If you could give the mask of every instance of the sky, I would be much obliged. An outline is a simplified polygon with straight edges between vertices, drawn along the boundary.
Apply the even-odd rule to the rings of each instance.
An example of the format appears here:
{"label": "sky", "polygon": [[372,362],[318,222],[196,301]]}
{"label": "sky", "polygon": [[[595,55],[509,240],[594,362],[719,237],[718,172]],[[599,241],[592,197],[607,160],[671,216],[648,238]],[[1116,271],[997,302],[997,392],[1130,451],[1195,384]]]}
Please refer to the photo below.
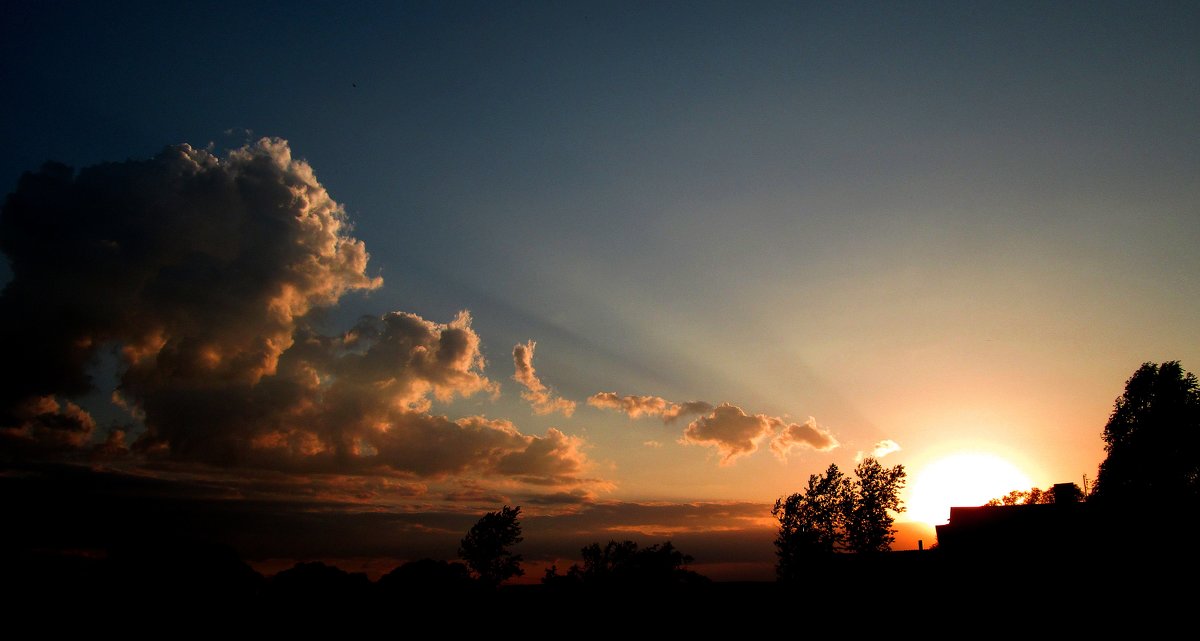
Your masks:
{"label": "sky", "polygon": [[[1104,454],[1100,435],[1114,400],[1140,363],[1177,360],[1193,372],[1200,362],[1200,6],[1185,2],[772,3],[660,2],[185,3],[6,2],[0,22],[4,211],[0,229],[0,339],[7,343],[0,448],[10,489],[33,483],[63,529],[95,503],[132,518],[147,497],[174,496],[185,523],[209,523],[262,567],[308,558],[342,558],[367,567],[418,556],[452,557],[460,535],[482,512],[523,505],[529,559],[548,564],[597,539],[672,540],[714,577],[771,576],[772,503],[833,463],[848,471],[865,455],[909,470],[908,504],[922,472],[956,455],[994,456],[1037,487],[1092,478]],[[283,526],[305,533],[285,545],[267,533]],[[134,536],[114,522],[104,540]],[[916,546],[909,527],[896,547]]]}

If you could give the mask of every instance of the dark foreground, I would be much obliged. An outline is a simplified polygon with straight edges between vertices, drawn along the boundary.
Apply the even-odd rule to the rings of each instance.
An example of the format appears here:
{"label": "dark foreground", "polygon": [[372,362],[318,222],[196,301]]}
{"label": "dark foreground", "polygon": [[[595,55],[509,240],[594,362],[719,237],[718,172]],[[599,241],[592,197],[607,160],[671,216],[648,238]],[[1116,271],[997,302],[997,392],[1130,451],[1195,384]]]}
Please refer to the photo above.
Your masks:
{"label": "dark foreground", "polygon": [[675,584],[626,578],[602,584],[511,585],[493,589],[439,571],[440,561],[376,581],[320,564],[306,564],[270,578],[261,576],[223,546],[198,546],[188,551],[119,551],[101,558],[74,553],[26,551],[3,558],[4,621],[7,631],[34,629],[38,635],[73,632],[121,631],[132,637],[192,635],[238,631],[245,633],[385,631],[395,637],[487,635],[525,638],[680,632],[710,633],[758,630],[801,636],[804,632],[844,633],[856,637],[888,630],[908,629],[937,636],[1017,629],[1070,635],[1126,629],[1154,635],[1192,618],[1197,599],[1195,555],[1172,557],[1129,553],[1065,559],[1028,553],[953,554],[938,550],[886,553],[870,557],[840,556],[813,564],[811,573],[796,583],[714,583],[701,578]]}

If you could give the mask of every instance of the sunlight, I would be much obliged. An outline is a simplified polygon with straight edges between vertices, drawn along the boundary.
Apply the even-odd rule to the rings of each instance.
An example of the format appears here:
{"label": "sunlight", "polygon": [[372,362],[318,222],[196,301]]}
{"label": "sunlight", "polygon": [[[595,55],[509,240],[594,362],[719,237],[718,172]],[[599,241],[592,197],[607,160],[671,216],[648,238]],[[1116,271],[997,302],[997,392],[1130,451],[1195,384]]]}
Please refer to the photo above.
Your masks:
{"label": "sunlight", "polygon": [[949,516],[949,508],[953,506],[975,506],[982,505],[991,499],[1000,497],[1012,490],[1031,488],[1033,484],[1029,477],[1007,460],[990,454],[965,452],[949,455],[928,465],[919,472],[913,485],[908,510],[908,518],[933,525],[945,523]]}

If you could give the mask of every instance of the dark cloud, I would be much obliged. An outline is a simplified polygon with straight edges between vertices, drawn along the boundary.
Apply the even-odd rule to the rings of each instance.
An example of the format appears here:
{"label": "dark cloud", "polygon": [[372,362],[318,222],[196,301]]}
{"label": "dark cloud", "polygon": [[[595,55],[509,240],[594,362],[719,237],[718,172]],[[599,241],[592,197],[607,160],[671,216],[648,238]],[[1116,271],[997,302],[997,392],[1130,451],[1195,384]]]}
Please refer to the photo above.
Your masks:
{"label": "dark cloud", "polygon": [[69,402],[62,405],[51,396],[44,396],[25,400],[9,411],[11,423],[6,427],[0,427],[0,446],[10,452],[18,452],[26,456],[66,451],[73,451],[83,447],[88,443],[97,425],[90,415],[76,404]]}
{"label": "dark cloud", "polygon": [[693,401],[682,403],[675,403],[656,396],[621,396],[611,392],[602,392],[593,395],[587,399],[589,405],[603,409],[613,409],[626,414],[631,418],[638,418],[642,416],[656,416],[662,418],[664,423],[671,423],[683,416],[694,414],[702,414],[713,410],[713,405],[703,401]]}
{"label": "dark cloud", "polygon": [[786,423],[781,419],[771,419],[779,429],[778,433],[772,440],[770,446],[775,455],[785,461],[794,449],[809,449],[819,451],[828,451],[837,448],[839,443],[827,429],[818,425],[815,418],[810,417],[803,423]]}
{"label": "dark cloud", "polygon": [[556,428],[549,428],[545,437],[527,437],[527,444],[524,448],[504,454],[496,463],[495,469],[499,473],[521,478],[532,483],[546,484],[569,483],[579,480],[576,476],[582,469],[586,459],[581,450],[583,443],[581,438],[568,436]]}
{"label": "dark cloud", "polygon": [[361,241],[348,236],[344,212],[319,183],[306,163],[292,159],[286,141],[265,139],[222,158],[186,145],[170,148],[151,160],[102,164],[75,173],[65,166],[51,165],[23,177],[5,203],[0,226],[0,247],[9,258],[14,277],[0,297],[0,331],[12,368],[0,397],[6,410],[31,397],[88,392],[87,367],[100,346],[116,342],[130,368],[153,367],[163,375],[253,382],[273,372],[280,354],[290,345],[296,320],[316,306],[333,304],[344,292],[379,287],[380,281],[365,274],[368,255]]}
{"label": "dark cloud", "polygon": [[531,340],[524,344],[516,344],[513,349],[513,357],[515,372],[513,378],[526,389],[521,393],[522,398],[530,402],[535,413],[541,415],[560,412],[569,417],[574,413],[576,405],[574,401],[564,399],[555,395],[538,377],[533,366],[533,359],[536,343]]}
{"label": "dark cloud", "polygon": [[496,505],[512,504],[514,502],[507,496],[487,489],[466,483],[461,486],[442,495],[443,500],[456,503],[470,503],[479,504],[489,508]]}
{"label": "dark cloud", "polygon": [[213,542],[231,545],[247,559],[290,558],[297,559],[327,556],[388,556],[399,550],[422,556],[453,557],[453,544],[478,516],[466,511],[427,510],[419,514],[386,508],[386,500],[364,501],[330,487],[328,479],[248,474],[240,470],[236,477],[212,472],[185,474],[176,470],[165,476],[77,466],[42,465],[0,475],[0,496],[6,507],[6,527],[0,534],[5,549],[114,549],[151,542]]}
{"label": "dark cloud", "polygon": [[522,502],[523,505],[548,506],[579,506],[593,503],[596,497],[594,493],[580,489],[558,492],[546,494],[536,494],[525,497]]}
{"label": "dark cloud", "polygon": [[736,458],[750,454],[757,450],[759,442],[771,435],[781,421],[761,414],[749,415],[739,408],[725,402],[714,409],[712,413],[691,422],[685,429],[682,441],[686,443],[715,447],[722,456],[721,465],[731,464]]}
{"label": "dark cloud", "polygon": [[365,317],[343,335],[323,336],[309,324],[310,311],[334,305],[347,292],[377,289],[382,280],[368,275],[364,243],[352,237],[343,208],[331,198],[305,161],[293,159],[286,140],[265,139],[220,157],[185,145],[172,147],[150,160],[103,164],[76,172],[57,164],[23,176],[0,216],[0,246],[12,262],[13,278],[0,297],[0,340],[8,355],[0,393],[0,446],[13,453],[92,448],[97,455],[118,456],[124,448],[124,435],[90,446],[97,427],[86,411],[67,400],[93,388],[87,373],[103,348],[119,355],[119,386],[112,398],[145,428],[129,449],[146,459],[304,472],[398,475],[419,478],[506,476],[541,485],[577,484],[586,462],[579,439],[553,429],[542,437],[523,434],[508,421],[471,417],[454,420],[429,413],[433,402],[500,390],[487,376],[479,338],[466,311],[444,324],[402,312]]}
{"label": "dark cloud", "polygon": [[[588,462],[581,450],[582,440],[551,427],[543,437],[521,434],[509,421],[470,417],[451,422],[444,418],[409,412],[405,417],[398,417],[379,441],[377,458],[379,463],[401,471],[412,471],[429,476],[463,473],[473,471],[484,475],[497,474],[510,476],[535,484],[570,484],[584,481],[578,476]],[[370,456],[358,459],[371,464]]]}

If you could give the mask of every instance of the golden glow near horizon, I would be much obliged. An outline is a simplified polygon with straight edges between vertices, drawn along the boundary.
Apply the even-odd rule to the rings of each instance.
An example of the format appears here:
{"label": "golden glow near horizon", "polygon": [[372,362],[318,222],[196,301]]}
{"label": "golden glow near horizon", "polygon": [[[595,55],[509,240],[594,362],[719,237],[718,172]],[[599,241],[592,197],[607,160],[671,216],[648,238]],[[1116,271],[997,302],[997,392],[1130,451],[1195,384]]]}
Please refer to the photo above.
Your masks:
{"label": "golden glow near horizon", "polygon": [[933,525],[947,522],[950,507],[983,505],[991,499],[1000,497],[1012,490],[1026,490],[1035,485],[1027,475],[1009,461],[991,454],[975,452],[962,452],[946,456],[924,467],[916,474],[906,515],[908,519]]}

